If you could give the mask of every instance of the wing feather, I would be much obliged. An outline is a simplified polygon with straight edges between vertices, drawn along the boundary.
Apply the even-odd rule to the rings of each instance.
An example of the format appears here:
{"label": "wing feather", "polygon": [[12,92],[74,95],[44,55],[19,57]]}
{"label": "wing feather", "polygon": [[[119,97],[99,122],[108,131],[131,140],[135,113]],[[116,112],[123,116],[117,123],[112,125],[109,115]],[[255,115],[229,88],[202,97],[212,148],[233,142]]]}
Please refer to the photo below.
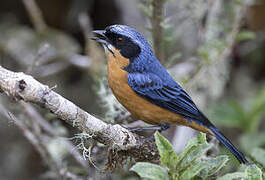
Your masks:
{"label": "wing feather", "polygon": [[131,88],[138,94],[143,97],[150,102],[168,110],[176,113],[181,115],[185,118],[189,120],[199,120],[199,117],[201,117],[201,114],[194,103],[190,97],[177,83],[168,85],[164,82],[156,75],[152,73],[130,73],[128,76],[128,82]]}

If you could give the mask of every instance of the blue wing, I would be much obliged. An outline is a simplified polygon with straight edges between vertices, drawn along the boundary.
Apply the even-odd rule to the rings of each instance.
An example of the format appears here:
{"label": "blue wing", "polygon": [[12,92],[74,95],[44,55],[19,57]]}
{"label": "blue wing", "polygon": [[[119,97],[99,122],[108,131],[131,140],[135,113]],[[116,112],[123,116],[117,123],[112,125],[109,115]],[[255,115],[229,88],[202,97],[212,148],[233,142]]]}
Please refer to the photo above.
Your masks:
{"label": "blue wing", "polygon": [[173,83],[167,84],[167,82],[163,82],[160,77],[152,73],[128,73],[128,82],[130,86],[136,93],[152,103],[157,105],[168,110],[176,113],[181,115],[188,120],[192,120],[199,121],[201,124],[204,119],[202,113],[198,109],[190,97],[177,83]]}
{"label": "blue wing", "polygon": [[171,81],[167,82],[162,81],[160,77],[152,73],[129,73],[128,78],[128,82],[131,88],[138,94],[150,102],[168,110],[176,113],[181,115],[185,118],[190,121],[195,121],[196,123],[204,125],[209,128],[221,143],[224,144],[239,161],[241,163],[247,163],[245,156],[211,123],[197,108],[193,102],[188,94],[176,83]]}

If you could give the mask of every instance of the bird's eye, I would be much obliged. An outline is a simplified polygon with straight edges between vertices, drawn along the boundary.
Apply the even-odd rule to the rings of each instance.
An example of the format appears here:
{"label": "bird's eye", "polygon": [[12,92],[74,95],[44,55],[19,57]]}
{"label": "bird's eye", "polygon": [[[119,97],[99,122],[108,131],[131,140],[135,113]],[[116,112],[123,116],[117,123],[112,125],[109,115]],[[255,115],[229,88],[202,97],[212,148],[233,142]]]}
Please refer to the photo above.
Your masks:
{"label": "bird's eye", "polygon": [[124,38],[120,37],[118,37],[117,40],[117,44],[120,45],[124,44],[125,40]]}

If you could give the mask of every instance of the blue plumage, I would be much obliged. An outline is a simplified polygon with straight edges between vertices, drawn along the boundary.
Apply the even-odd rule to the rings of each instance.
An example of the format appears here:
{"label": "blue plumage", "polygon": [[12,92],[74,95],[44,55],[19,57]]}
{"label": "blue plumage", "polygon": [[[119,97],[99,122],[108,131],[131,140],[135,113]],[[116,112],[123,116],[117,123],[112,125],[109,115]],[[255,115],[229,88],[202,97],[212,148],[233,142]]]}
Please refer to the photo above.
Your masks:
{"label": "blue plumage", "polygon": [[160,77],[155,74],[151,73],[138,73],[134,72],[128,74],[128,83],[133,90],[138,94],[150,102],[168,110],[176,113],[181,115],[185,118],[190,121],[194,121],[200,125],[204,125],[213,132],[218,140],[238,159],[240,163],[248,163],[244,156],[225,136],[205,117],[198,109],[188,94],[177,84],[174,86],[171,85],[175,83],[169,83],[166,81],[162,81]]}
{"label": "blue plumage", "polygon": [[199,121],[198,117],[200,117],[200,113],[195,105],[192,101],[188,94],[178,85],[168,84],[167,81],[163,81],[160,77],[155,74],[151,73],[135,73],[128,73],[128,83],[133,90],[140,95],[149,101],[161,107],[181,115],[187,119],[192,120]]}
{"label": "blue plumage", "polygon": [[[126,69],[129,73],[128,78],[128,82],[131,88],[137,93],[150,102],[168,110],[176,113],[181,115],[185,118],[190,121],[194,121],[200,125],[204,125],[214,133],[217,138],[224,146],[228,148],[233,155],[238,159],[240,163],[247,163],[247,161],[242,153],[220,132],[198,109],[195,104],[190,97],[182,88],[179,84],[175,82],[165,69],[160,63],[154,55],[149,45],[143,37],[133,28],[128,29],[130,36],[140,42],[141,49],[141,53],[136,57],[130,60],[130,65]],[[127,30],[126,26],[122,26],[122,28],[125,32]]]}
{"label": "blue plumage", "polygon": [[106,47],[110,44],[119,50],[120,54],[129,60],[129,65],[123,68],[128,72],[128,83],[135,93],[142,97],[153,104],[180,115],[191,123],[193,122],[210,130],[224,146],[228,148],[234,156],[238,159],[240,163],[247,163],[247,161],[242,153],[218,130],[196,106],[190,97],[174,79],[169,74],[156,58],[150,46],[141,34],[134,29],[130,27],[122,25],[114,25],[106,28],[104,32],[96,32],[105,38],[105,40],[100,39],[100,42]]}
{"label": "blue plumage", "polygon": [[244,153],[242,153],[227,139],[217,128],[213,126],[209,126],[208,128],[213,132],[218,140],[227,148],[228,148],[229,151],[237,158],[240,163],[244,163],[244,164],[248,162],[243,154]]}

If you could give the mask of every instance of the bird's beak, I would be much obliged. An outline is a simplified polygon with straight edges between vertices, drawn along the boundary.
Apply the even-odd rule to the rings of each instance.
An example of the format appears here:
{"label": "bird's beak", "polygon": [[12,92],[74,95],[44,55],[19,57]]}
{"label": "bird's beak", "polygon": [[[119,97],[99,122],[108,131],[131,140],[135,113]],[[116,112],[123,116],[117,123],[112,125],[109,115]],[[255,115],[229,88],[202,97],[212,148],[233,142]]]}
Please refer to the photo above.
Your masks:
{"label": "bird's beak", "polygon": [[95,31],[91,31],[94,33],[101,36],[105,37],[105,30],[93,30]]}
{"label": "bird's beak", "polygon": [[99,35],[99,37],[88,37],[92,40],[94,40],[104,45],[107,45],[108,44],[107,39],[107,38],[104,33],[105,33],[105,30],[96,30],[91,32],[94,32],[92,33]]}
{"label": "bird's beak", "polygon": [[98,42],[103,45],[103,46],[106,52],[106,50],[107,50],[113,54],[113,56],[115,56],[113,51],[113,47],[106,36],[105,35],[105,30],[94,30],[96,31],[91,31],[95,34],[99,35],[99,37],[88,37],[92,40],[94,40]]}

